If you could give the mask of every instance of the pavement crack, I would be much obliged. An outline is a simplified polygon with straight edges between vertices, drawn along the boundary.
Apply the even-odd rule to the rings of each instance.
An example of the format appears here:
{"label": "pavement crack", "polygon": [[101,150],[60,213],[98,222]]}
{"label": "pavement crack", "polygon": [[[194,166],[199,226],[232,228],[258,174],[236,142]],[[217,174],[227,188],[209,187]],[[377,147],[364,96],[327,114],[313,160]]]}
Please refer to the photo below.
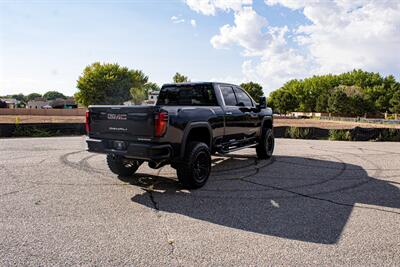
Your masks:
{"label": "pavement crack", "polygon": [[155,196],[155,191],[153,190],[154,186],[154,184],[146,188],[143,188],[147,193],[149,197],[151,203],[153,207],[153,209],[157,216],[157,219],[161,222],[162,226],[161,231],[164,235],[168,245],[169,249],[168,257],[169,256],[171,256],[176,262],[178,266],[182,266],[182,265],[178,258],[175,254],[175,248],[176,250],[175,244],[175,240],[171,238],[170,239],[170,234],[168,230],[166,229],[165,222],[160,220],[162,219],[162,218],[159,207],[159,203],[156,201]]}
{"label": "pavement crack", "polygon": [[157,202],[154,197],[153,190],[149,189],[145,189],[149,196],[149,198],[152,204],[155,211],[157,212],[159,211],[159,207]]}

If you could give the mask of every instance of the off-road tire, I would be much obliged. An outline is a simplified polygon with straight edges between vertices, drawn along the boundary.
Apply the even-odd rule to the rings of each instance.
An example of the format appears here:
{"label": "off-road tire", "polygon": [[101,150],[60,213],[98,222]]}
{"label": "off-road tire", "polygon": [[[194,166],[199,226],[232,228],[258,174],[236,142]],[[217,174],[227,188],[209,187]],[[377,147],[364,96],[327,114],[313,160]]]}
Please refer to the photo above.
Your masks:
{"label": "off-road tire", "polygon": [[207,181],[209,177],[211,170],[211,157],[209,147],[205,143],[199,142],[190,142],[187,146],[185,157],[185,162],[181,163],[177,168],[177,174],[179,182],[186,188],[193,189],[199,188],[203,186]]}
{"label": "off-road tire", "polygon": [[135,173],[142,163],[142,161],[136,160],[127,160],[122,157],[114,155],[108,154],[107,157],[107,163],[110,170],[115,174],[126,177],[129,176],[133,175]]}
{"label": "off-road tire", "polygon": [[275,143],[273,134],[272,129],[264,129],[259,143],[256,148],[257,157],[262,160],[271,158],[274,150],[274,145]]}

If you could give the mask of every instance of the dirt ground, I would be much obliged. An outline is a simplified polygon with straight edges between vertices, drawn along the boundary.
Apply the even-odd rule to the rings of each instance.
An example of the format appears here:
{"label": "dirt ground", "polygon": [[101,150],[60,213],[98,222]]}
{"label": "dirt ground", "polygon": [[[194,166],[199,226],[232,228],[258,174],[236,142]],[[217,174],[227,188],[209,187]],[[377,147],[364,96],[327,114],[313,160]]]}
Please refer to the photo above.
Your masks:
{"label": "dirt ground", "polygon": [[[330,129],[348,129],[356,127],[356,126],[368,128],[400,128],[400,124],[394,125],[383,124],[361,123],[353,122],[337,121],[333,121],[310,119],[287,119],[275,118],[274,122],[274,126],[285,126],[308,127],[316,127]],[[20,123],[81,123],[85,122],[85,116],[30,116],[24,115],[19,117]],[[0,115],[0,123],[16,123],[16,115]]]}

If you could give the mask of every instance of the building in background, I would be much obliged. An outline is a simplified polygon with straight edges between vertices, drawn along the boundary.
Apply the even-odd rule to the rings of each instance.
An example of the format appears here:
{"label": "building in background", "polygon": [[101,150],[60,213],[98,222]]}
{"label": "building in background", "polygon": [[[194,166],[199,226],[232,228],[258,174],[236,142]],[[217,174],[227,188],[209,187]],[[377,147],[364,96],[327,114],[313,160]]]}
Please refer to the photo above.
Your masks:
{"label": "building in background", "polygon": [[159,93],[159,91],[150,91],[148,94],[148,99],[144,101],[143,102],[144,105],[155,105],[158,99]]}
{"label": "building in background", "polygon": [[50,103],[46,99],[39,97],[29,101],[28,102],[26,105],[26,108],[29,109],[42,109],[48,107]]}
{"label": "building in background", "polygon": [[7,108],[11,108],[12,109],[17,108],[17,107],[20,102],[21,101],[16,100],[18,99],[8,98],[2,98],[1,100],[6,103],[7,107]]}
{"label": "building in background", "polygon": [[66,99],[58,98],[54,100],[50,101],[50,106],[55,109],[74,109],[78,107],[78,106],[75,102],[74,98],[71,97]]}
{"label": "building in background", "polygon": [[64,99],[60,98],[53,100],[49,101],[43,98],[36,98],[33,100],[27,102],[26,108],[31,109],[52,109],[50,108],[57,109],[73,109],[78,107],[78,106],[75,102],[74,98],[70,98]]}

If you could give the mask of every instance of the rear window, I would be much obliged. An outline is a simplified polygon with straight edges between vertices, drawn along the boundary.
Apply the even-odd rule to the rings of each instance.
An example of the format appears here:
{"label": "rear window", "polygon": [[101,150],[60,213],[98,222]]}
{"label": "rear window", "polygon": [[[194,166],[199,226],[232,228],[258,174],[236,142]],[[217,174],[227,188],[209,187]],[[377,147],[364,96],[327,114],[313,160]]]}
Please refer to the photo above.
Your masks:
{"label": "rear window", "polygon": [[196,85],[175,85],[163,87],[160,92],[158,100],[156,105],[182,106],[188,105],[191,106],[214,106],[218,105],[217,102],[213,86],[210,84],[200,84]]}

